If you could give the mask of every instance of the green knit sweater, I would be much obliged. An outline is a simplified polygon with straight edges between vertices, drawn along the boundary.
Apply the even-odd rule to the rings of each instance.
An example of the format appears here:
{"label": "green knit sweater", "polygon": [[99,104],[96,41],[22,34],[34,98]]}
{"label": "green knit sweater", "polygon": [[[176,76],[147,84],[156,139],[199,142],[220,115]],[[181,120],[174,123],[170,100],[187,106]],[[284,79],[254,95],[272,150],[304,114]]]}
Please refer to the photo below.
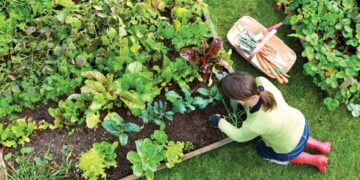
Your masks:
{"label": "green knit sweater", "polygon": [[261,136],[267,146],[272,148],[276,153],[285,154],[291,152],[299,142],[304,130],[305,122],[304,115],[298,110],[288,105],[285,101],[280,91],[267,79],[263,77],[258,77],[256,80],[258,86],[262,85],[266,91],[271,92],[274,96],[278,106],[270,112],[264,112],[261,107],[259,111],[252,113],[250,113],[248,108],[246,108],[247,114],[247,119],[243,122],[242,127],[238,129],[224,119],[220,120],[218,125],[219,129],[232,139],[235,141],[242,142],[248,141],[258,136]]}

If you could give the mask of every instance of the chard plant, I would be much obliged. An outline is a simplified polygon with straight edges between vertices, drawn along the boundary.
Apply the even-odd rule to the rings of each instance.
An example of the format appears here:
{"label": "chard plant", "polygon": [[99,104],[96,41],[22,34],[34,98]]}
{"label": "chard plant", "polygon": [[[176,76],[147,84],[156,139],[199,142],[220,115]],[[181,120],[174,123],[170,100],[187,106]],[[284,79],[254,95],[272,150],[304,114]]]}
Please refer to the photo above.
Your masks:
{"label": "chard plant", "polygon": [[127,145],[128,141],[128,135],[125,133],[138,132],[140,131],[140,127],[136,124],[130,122],[126,123],[124,121],[122,117],[118,114],[114,112],[110,113],[108,113],[103,122],[102,125],[106,130],[106,131],[115,136],[118,136],[119,141],[122,146],[123,146]]}

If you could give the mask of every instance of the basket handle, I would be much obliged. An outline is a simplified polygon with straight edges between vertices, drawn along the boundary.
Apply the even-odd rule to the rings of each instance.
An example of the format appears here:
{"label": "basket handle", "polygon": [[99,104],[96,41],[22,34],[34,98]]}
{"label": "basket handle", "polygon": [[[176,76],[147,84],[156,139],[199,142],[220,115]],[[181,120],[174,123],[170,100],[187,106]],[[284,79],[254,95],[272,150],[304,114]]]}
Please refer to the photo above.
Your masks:
{"label": "basket handle", "polygon": [[274,29],[270,31],[261,42],[261,43],[257,45],[255,49],[253,51],[248,58],[249,58],[249,61],[251,61],[255,55],[259,52],[268,41],[276,34],[277,30],[275,29]]}

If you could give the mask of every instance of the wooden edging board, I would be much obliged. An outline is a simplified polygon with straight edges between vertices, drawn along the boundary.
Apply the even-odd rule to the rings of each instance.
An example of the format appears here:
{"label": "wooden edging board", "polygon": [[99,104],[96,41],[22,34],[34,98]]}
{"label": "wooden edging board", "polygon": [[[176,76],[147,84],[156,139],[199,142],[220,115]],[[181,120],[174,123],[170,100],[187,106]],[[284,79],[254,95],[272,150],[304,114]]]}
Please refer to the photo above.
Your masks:
{"label": "wooden edging board", "polygon": [[[184,161],[202,154],[207,152],[218,148],[228,144],[234,141],[229,138],[227,138],[222,140],[221,140],[217,142],[204,147],[191,152],[184,155],[182,159],[182,161]],[[139,178],[141,177],[139,177],[134,175],[130,175],[121,179],[122,180],[133,180]],[[166,168],[166,164],[164,163],[163,163],[157,168],[157,172],[158,171],[162,169]]]}

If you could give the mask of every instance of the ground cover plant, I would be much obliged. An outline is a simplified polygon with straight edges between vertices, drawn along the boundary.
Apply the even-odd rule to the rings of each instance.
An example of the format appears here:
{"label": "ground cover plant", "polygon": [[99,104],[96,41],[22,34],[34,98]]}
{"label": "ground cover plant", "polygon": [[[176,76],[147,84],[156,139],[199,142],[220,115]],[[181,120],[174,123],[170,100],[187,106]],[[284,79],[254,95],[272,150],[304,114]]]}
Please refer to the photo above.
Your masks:
{"label": "ground cover plant", "polygon": [[359,62],[360,54],[359,44],[360,42],[360,15],[356,6],[356,2],[351,0],[331,1],[330,0],[312,1],[305,0],[299,1],[285,1],[279,0],[278,2],[284,3],[284,5],[290,14],[287,20],[295,32],[290,36],[298,38],[303,42],[304,48],[302,56],[307,57],[309,61],[304,66],[304,72],[313,77],[313,82],[323,90],[327,92],[328,97],[323,100],[328,109],[333,111],[341,104],[360,104],[360,60]]}

